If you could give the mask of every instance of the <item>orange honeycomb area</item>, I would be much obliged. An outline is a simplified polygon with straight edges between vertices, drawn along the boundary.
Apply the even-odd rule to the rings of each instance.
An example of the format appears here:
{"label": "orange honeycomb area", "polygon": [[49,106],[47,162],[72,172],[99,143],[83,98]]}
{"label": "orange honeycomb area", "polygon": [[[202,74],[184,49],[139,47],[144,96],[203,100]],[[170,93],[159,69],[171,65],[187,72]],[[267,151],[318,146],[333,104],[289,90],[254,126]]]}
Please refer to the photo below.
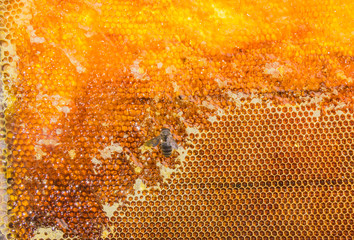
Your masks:
{"label": "orange honeycomb area", "polygon": [[[348,0],[336,1],[324,0],[296,1],[164,0],[109,1],[99,0],[5,0],[0,2],[1,84],[1,132],[2,168],[0,180],[0,239],[306,239],[352,239],[354,235],[354,130],[354,88],[353,23],[354,3]],[[144,143],[160,134],[161,128],[169,128],[179,146],[170,157],[164,157],[159,148],[147,148]]]}

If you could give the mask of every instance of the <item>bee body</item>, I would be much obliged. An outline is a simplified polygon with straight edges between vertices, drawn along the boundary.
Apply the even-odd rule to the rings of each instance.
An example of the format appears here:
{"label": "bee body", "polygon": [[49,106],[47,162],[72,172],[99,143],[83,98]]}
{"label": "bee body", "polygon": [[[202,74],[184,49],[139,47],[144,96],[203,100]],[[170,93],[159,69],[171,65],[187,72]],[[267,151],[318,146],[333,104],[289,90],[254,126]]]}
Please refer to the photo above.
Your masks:
{"label": "bee body", "polygon": [[171,145],[168,144],[163,142],[160,146],[162,153],[165,157],[169,157],[171,154],[173,149]]}
{"label": "bee body", "polygon": [[161,131],[160,135],[146,142],[145,145],[154,147],[160,144],[160,148],[162,153],[165,157],[169,157],[172,153],[173,149],[177,149],[178,147],[177,143],[176,143],[171,134],[170,129],[166,128],[162,128]]}

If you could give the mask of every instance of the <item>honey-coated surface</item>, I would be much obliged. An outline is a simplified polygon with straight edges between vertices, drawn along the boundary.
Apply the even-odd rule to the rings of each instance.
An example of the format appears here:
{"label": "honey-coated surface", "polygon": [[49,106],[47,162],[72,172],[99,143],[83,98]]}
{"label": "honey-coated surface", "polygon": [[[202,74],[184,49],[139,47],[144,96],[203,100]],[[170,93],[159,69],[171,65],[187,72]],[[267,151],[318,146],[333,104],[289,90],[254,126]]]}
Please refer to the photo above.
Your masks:
{"label": "honey-coated surface", "polygon": [[[2,93],[1,140],[3,176],[0,183],[7,181],[7,193],[0,191],[0,232],[8,239],[270,239],[351,239],[354,235],[354,165],[353,100],[354,72],[353,57],[354,2],[348,0],[336,1],[320,0],[302,1],[160,0],[115,1],[89,0],[2,0],[0,6],[1,76]],[[179,148],[167,159],[158,148],[145,148],[143,143],[158,135],[162,127],[170,128]]]}

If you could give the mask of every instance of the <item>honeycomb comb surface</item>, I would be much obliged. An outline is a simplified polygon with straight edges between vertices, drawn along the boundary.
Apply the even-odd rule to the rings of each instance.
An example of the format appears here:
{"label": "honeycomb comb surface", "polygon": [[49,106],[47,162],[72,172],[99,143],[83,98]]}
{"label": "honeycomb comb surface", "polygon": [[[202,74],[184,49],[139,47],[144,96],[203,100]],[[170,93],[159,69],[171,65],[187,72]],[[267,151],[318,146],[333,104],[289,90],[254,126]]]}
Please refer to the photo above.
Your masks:
{"label": "honeycomb comb surface", "polygon": [[[195,1],[153,0],[119,1],[63,0],[37,1],[5,0],[0,2],[1,80],[1,137],[2,165],[0,181],[0,239],[286,239],[351,239],[354,234],[353,118],[353,20],[354,4],[350,1],[252,1]],[[161,128],[170,128],[179,148],[166,159],[158,148],[146,148],[143,143],[159,135]]]}

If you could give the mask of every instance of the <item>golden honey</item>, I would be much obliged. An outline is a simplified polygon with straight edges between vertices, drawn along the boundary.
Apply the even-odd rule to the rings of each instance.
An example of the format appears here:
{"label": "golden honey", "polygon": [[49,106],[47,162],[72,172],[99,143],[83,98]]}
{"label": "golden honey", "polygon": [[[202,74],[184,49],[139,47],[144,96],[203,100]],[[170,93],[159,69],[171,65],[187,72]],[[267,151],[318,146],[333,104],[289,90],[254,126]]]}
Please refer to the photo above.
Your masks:
{"label": "golden honey", "polygon": [[[354,119],[353,112],[353,4],[349,1],[295,1],[161,0],[113,1],[69,0],[32,1],[4,0],[1,4],[0,39],[1,43],[1,139],[2,159],[0,225],[1,239],[153,239],[350,239],[354,234],[353,191],[354,187],[353,164]],[[145,149],[144,143],[158,134],[163,127],[169,128],[180,148],[166,159],[158,148]]]}

